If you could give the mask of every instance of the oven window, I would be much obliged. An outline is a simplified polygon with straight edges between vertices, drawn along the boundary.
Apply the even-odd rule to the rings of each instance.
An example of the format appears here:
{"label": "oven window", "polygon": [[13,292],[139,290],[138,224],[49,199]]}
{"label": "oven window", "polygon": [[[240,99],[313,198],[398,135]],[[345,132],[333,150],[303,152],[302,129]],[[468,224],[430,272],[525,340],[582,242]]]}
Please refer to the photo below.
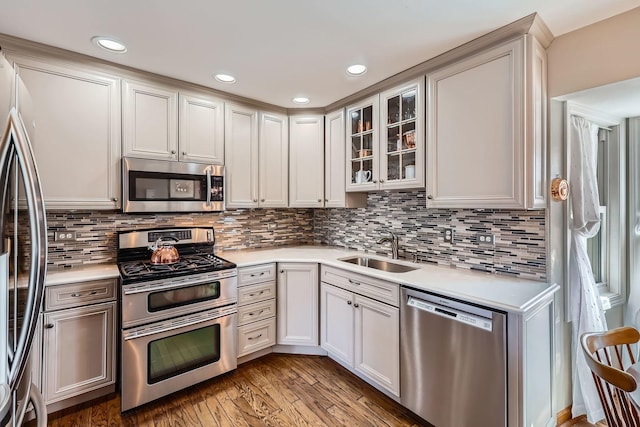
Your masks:
{"label": "oven window", "polygon": [[219,323],[210,326],[152,341],[148,345],[148,384],[152,384],[212,363],[217,362],[220,358],[221,332]]}
{"label": "oven window", "polygon": [[220,281],[209,283],[150,293],[148,297],[148,308],[149,312],[154,312],[215,299],[219,298],[221,290]]}

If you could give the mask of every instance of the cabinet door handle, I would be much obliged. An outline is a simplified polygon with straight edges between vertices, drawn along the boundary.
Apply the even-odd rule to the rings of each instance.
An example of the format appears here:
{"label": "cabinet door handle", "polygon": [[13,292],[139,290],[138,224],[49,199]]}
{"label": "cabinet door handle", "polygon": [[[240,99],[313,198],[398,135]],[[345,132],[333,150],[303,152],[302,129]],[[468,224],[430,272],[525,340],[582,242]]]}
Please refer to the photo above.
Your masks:
{"label": "cabinet door handle", "polygon": [[176,150],[171,150],[171,154],[176,154]]}
{"label": "cabinet door handle", "polygon": [[375,180],[374,178],[373,183],[378,183],[378,180]]}
{"label": "cabinet door handle", "polygon": [[77,298],[85,296],[92,296],[97,294],[98,292],[99,291],[95,290],[87,293],[72,293],[70,297]]}
{"label": "cabinet door handle", "polygon": [[355,303],[354,302],[354,307],[357,308],[359,307],[359,304]]}
{"label": "cabinet door handle", "polygon": [[253,202],[256,203],[259,201],[257,199],[253,199]]}
{"label": "cabinet door handle", "polygon": [[428,196],[427,194],[427,199],[431,200],[432,198],[433,200],[433,196],[429,194]]}
{"label": "cabinet door handle", "polygon": [[262,334],[260,334],[254,337],[248,337],[248,340],[254,340],[258,339],[262,337]]}
{"label": "cabinet door handle", "polygon": [[182,153],[183,156],[186,156],[187,154],[186,150],[185,152],[184,150]]}
{"label": "cabinet door handle", "polygon": [[347,303],[348,305],[352,305],[352,301],[348,300]]}
{"label": "cabinet door handle", "polygon": [[322,201],[322,199],[318,199],[318,203],[321,203]]}
{"label": "cabinet door handle", "polygon": [[118,198],[117,197],[113,197],[112,200],[114,202],[118,202]]}
{"label": "cabinet door handle", "polygon": [[50,329],[54,327],[54,324],[48,323],[50,324],[46,324],[45,327],[46,329]]}
{"label": "cabinet door handle", "polygon": [[266,199],[261,199],[261,203],[262,201],[264,204],[265,200]]}
{"label": "cabinet door handle", "polygon": [[384,183],[384,180],[382,179],[380,179],[380,183]]}
{"label": "cabinet door handle", "polygon": [[280,274],[284,274],[284,270],[280,270]]}

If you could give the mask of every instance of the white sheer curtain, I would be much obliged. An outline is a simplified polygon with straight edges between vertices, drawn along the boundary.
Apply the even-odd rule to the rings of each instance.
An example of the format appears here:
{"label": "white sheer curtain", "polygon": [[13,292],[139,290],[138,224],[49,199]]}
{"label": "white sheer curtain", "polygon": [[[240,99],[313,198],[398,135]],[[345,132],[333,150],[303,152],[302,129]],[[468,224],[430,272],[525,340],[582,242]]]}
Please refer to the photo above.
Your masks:
{"label": "white sheer curtain", "polygon": [[598,126],[581,117],[571,115],[570,146],[571,159],[569,175],[571,187],[570,196],[572,209],[570,263],[569,267],[571,312],[573,335],[573,400],[572,413],[573,417],[586,413],[588,420],[593,423],[604,418],[604,414],[592,376],[584,358],[579,342],[580,337],[584,332],[605,331],[607,327],[587,251],[587,239],[597,234],[600,226],[599,207],[599,200],[596,171]]}

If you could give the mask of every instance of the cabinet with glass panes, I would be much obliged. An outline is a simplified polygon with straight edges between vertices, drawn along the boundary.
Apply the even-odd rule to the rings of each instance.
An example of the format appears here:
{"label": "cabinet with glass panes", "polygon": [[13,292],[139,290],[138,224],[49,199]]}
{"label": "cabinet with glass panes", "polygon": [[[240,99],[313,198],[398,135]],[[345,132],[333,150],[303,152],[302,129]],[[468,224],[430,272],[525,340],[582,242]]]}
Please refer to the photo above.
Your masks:
{"label": "cabinet with glass panes", "polygon": [[424,163],[424,87],[423,78],[411,81],[401,86],[393,88],[347,108],[347,116],[350,121],[347,127],[347,191],[362,191],[415,188],[424,187],[425,178]]}

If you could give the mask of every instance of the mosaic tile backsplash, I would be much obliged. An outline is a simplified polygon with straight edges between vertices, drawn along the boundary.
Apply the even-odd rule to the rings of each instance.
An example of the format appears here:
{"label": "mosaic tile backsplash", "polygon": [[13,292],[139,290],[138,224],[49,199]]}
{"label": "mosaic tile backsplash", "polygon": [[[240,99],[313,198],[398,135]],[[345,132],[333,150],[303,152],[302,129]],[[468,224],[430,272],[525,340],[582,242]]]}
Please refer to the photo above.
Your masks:
{"label": "mosaic tile backsplash", "polygon": [[[213,226],[216,231],[217,247],[225,250],[248,249],[297,244],[319,244],[332,245],[386,255],[391,253],[388,244],[377,244],[387,230],[399,235],[399,257],[413,260],[416,255],[419,261],[539,280],[546,279],[545,222],[545,211],[476,210],[462,209],[458,210],[426,209],[425,191],[369,193],[366,209],[250,209],[230,210],[220,213],[132,215],[113,211],[79,211],[73,212],[51,211],[47,213],[49,245],[49,269],[54,270],[82,265],[116,262],[117,231],[170,226]],[[70,242],[55,242],[53,237],[56,230],[76,231],[77,240]],[[476,240],[479,233],[495,234],[495,246],[481,244]],[[454,244],[444,243],[442,233],[445,227],[454,228]],[[22,248],[27,252],[28,244]]]}
{"label": "mosaic tile backsplash", "polygon": [[[545,211],[446,209],[426,209],[425,191],[369,193],[366,208],[314,210],[315,243],[340,246],[385,255],[391,252],[389,244],[377,244],[378,239],[389,235],[384,231],[394,232],[399,238],[399,257],[411,260],[416,256],[420,262],[424,262],[539,280],[546,280]],[[477,234],[494,234],[495,245],[481,244]],[[454,243],[445,243],[443,237],[444,228],[454,228]]]}

